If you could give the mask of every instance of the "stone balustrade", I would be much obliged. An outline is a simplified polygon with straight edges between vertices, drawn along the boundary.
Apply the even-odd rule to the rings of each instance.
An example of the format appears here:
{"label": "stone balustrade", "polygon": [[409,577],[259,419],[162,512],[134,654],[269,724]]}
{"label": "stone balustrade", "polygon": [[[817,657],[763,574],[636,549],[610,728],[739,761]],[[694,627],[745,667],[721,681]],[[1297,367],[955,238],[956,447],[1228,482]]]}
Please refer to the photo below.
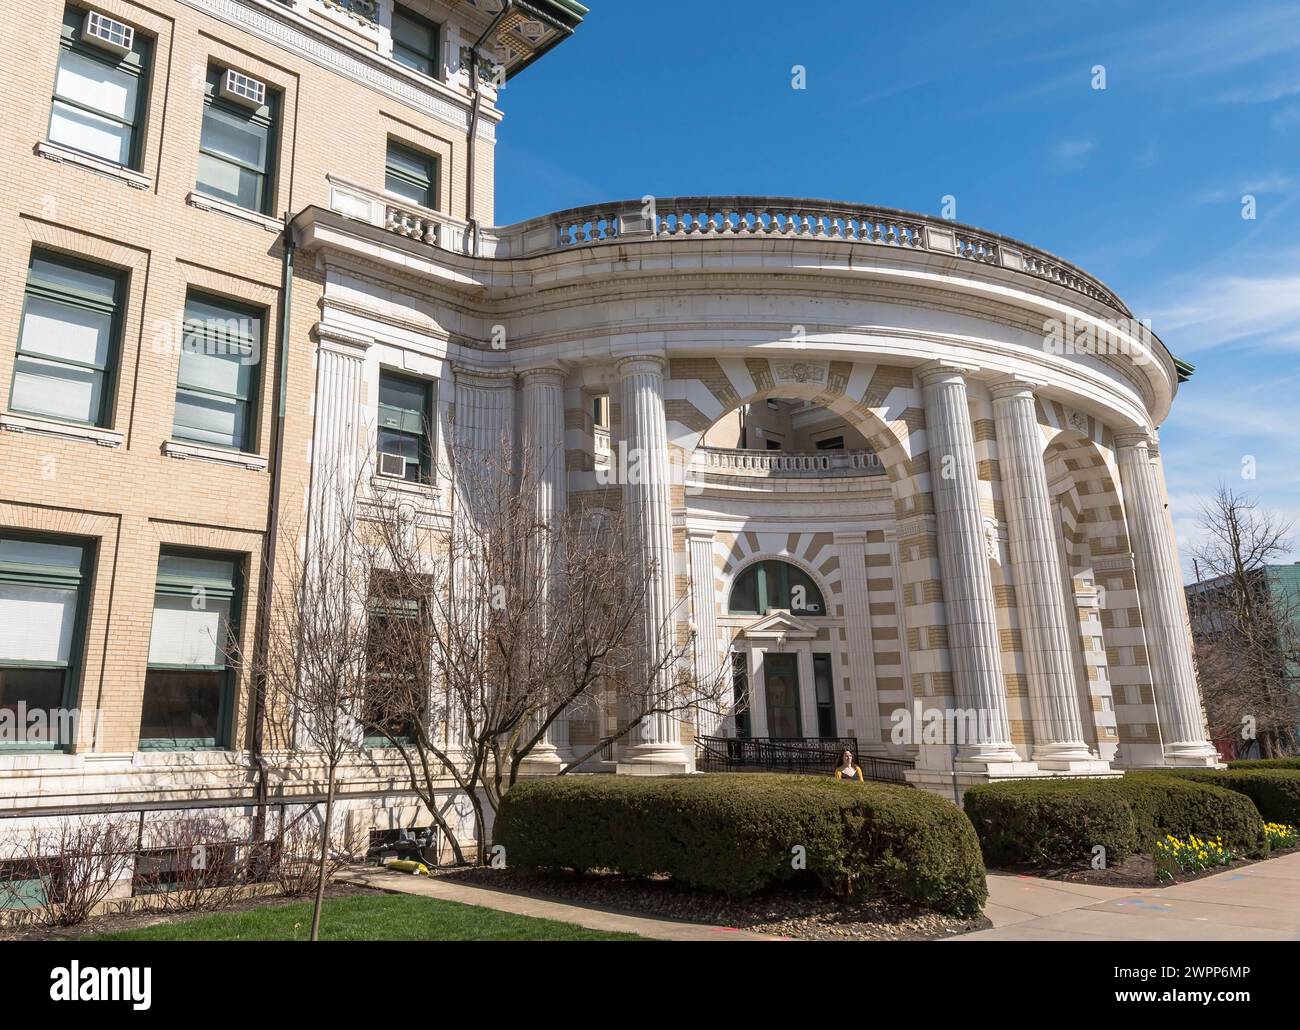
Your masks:
{"label": "stone balustrade", "polygon": [[[1106,305],[1128,318],[1131,311],[1100,282],[1066,261],[1004,236],[977,230],[948,220],[886,208],[790,198],[756,197],[686,197],[617,202],[571,209],[503,227],[481,229],[476,253],[485,258],[516,259],[617,242],[746,238],[803,238],[842,242],[850,245],[885,246],[955,257],[972,263],[1011,270],[1060,285]],[[386,194],[332,179],[331,209],[447,250],[466,253],[472,242],[465,223],[434,211],[415,209]]]}
{"label": "stone balustrade", "polygon": [[715,473],[764,477],[828,477],[885,475],[885,470],[878,455],[868,450],[840,451],[793,452],[699,447],[692,458],[691,469],[693,473]]}

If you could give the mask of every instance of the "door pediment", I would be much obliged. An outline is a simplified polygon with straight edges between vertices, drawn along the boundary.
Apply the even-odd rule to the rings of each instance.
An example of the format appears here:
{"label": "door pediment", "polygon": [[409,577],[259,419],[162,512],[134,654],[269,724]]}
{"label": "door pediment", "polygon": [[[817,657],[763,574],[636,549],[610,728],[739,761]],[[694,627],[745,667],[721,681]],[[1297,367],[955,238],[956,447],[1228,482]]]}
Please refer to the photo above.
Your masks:
{"label": "door pediment", "polygon": [[765,640],[773,639],[798,640],[814,640],[818,631],[813,625],[793,615],[787,610],[777,609],[745,628],[742,634],[746,639]]}

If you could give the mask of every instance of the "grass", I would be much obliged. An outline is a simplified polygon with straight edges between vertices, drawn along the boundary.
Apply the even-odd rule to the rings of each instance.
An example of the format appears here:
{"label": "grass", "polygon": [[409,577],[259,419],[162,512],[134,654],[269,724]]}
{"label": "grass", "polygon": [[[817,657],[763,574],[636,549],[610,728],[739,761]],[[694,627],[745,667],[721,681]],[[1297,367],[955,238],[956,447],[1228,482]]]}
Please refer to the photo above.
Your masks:
{"label": "grass", "polygon": [[[385,940],[390,941],[615,941],[644,939],[635,935],[594,931],[572,924],[511,914],[491,909],[418,896],[377,894],[326,900],[321,919],[321,939],[337,941]],[[125,931],[86,936],[84,940],[117,941],[157,941],[308,940],[312,908],[310,903],[272,904],[244,911],[212,914]]]}

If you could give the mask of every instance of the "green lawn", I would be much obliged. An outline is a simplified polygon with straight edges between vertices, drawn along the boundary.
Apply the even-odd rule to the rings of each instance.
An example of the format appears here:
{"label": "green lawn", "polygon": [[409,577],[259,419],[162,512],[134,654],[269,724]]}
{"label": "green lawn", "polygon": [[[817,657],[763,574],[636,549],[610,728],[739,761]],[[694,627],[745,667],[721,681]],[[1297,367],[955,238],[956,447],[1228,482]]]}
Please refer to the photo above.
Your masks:
{"label": "green lawn", "polygon": [[[636,935],[594,931],[572,924],[515,915],[490,909],[417,896],[378,894],[326,900],[322,915],[321,940],[454,941],[501,940],[591,941],[640,940]],[[110,941],[308,940],[312,907],[310,902],[268,905],[247,911],[213,914],[116,933],[92,935],[82,939]]]}

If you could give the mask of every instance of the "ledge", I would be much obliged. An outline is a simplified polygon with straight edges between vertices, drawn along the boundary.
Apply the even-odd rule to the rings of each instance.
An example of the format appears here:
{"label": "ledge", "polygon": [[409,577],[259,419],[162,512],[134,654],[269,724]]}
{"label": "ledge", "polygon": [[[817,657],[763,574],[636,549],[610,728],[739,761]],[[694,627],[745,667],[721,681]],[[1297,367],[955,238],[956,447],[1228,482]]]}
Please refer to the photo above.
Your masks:
{"label": "ledge", "polygon": [[269,463],[268,458],[257,454],[241,452],[171,440],[166,440],[162,446],[162,453],[170,457],[181,460],[194,459],[235,467],[240,467],[255,471],[265,471]]}
{"label": "ledge", "polygon": [[121,446],[124,440],[124,433],[96,427],[61,422],[44,418],[12,413],[0,413],[0,429],[11,432],[26,433],[94,443],[105,447],[116,448]]}
{"label": "ledge", "polygon": [[283,223],[278,219],[258,213],[205,194],[195,190],[187,195],[186,202],[197,209],[214,212],[238,219],[260,227],[269,232],[278,233],[284,228]]}
{"label": "ledge", "polygon": [[121,181],[134,189],[149,190],[153,188],[153,180],[149,177],[119,165],[85,154],[64,146],[46,141],[36,143],[35,151],[37,155],[57,163],[65,163],[80,166],[101,175]]}

